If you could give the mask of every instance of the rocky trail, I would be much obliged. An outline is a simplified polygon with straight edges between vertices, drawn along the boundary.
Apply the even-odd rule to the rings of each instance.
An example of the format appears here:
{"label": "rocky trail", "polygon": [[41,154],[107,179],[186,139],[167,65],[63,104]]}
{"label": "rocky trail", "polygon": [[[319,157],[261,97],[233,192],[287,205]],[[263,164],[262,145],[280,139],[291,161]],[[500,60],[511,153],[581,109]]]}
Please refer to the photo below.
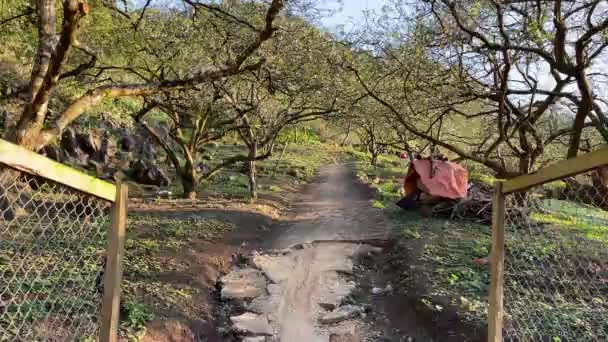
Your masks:
{"label": "rocky trail", "polygon": [[383,252],[383,247],[389,236],[389,228],[381,212],[372,208],[369,203],[371,195],[367,186],[358,183],[349,165],[333,165],[322,169],[317,179],[304,190],[298,202],[282,222],[277,223],[275,240],[269,242],[269,250],[243,257],[220,281],[222,301],[227,304],[226,330],[231,332],[235,339],[249,342],[260,341],[316,342],[337,341],[368,341],[371,334],[364,319],[370,309],[368,305],[353,300],[351,296],[357,286],[354,275],[354,267],[359,259],[373,257]]}

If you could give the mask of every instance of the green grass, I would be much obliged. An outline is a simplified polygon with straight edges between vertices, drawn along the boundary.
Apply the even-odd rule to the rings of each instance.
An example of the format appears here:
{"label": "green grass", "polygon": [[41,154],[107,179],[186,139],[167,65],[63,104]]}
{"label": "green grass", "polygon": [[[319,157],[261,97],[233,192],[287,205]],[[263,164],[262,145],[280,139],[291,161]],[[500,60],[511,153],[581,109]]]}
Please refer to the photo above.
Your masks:
{"label": "green grass", "polygon": [[[565,182],[557,181],[542,186],[542,193],[531,195],[529,222],[512,216],[507,227],[505,296],[507,336],[517,336],[523,340],[537,339],[551,341],[593,340],[608,333],[608,322],[603,317],[608,316],[608,303],[605,299],[605,280],[598,273],[608,260],[608,214],[605,210],[570,201],[545,198],[547,190],[564,188]],[[487,299],[490,275],[489,266],[474,261],[489,257],[491,242],[491,230],[489,226],[421,216],[414,212],[405,211],[391,204],[400,195],[396,190],[403,179],[405,168],[397,168],[389,162],[375,168],[371,167],[364,157],[359,157],[358,176],[371,186],[379,189],[372,206],[382,209],[401,235],[402,245],[418,250],[415,254],[419,264],[414,266],[416,275],[427,274],[430,281],[429,296],[448,296],[459,309],[460,317],[482,326],[486,325],[488,308]],[[470,179],[491,186],[497,179],[484,173],[473,172]],[[442,310],[436,307],[429,301],[429,309]]]}
{"label": "green grass", "polygon": [[386,206],[381,202],[377,200],[373,200],[375,201],[372,201],[372,207],[378,209],[385,209]]}
{"label": "green grass", "polygon": [[123,292],[124,312],[121,318],[121,334],[131,339],[135,339],[142,334],[145,323],[151,319],[163,315],[165,310],[173,310],[178,309],[194,318],[198,314],[191,304],[193,294],[198,293],[199,289],[193,284],[175,284],[159,277],[164,273],[171,272],[184,272],[190,267],[186,251],[193,250],[191,244],[198,240],[213,241],[234,228],[232,224],[222,221],[194,216],[172,217],[138,214],[129,216],[127,229],[128,233],[125,248]]}
{"label": "green grass", "polygon": [[[311,180],[321,165],[332,164],[349,158],[342,148],[316,143],[297,144],[290,143],[280,162],[281,148],[277,148],[270,158],[256,162],[257,178],[259,186],[258,191],[261,195],[282,193],[289,190],[289,186],[297,185]],[[222,171],[200,186],[199,192],[208,191],[243,198],[248,197],[249,193],[247,175],[242,172],[243,164],[239,163]],[[236,145],[220,145],[209,149],[207,153],[212,159],[204,162],[212,167],[228,157],[246,153],[245,147]],[[180,189],[174,189],[179,193]]]}

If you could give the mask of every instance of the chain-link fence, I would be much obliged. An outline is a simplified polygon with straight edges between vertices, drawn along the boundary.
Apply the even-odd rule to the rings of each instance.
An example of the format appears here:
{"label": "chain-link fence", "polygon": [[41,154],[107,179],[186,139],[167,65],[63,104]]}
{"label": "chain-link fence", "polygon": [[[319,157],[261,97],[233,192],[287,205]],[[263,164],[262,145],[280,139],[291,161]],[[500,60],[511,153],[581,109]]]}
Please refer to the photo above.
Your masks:
{"label": "chain-link fence", "polygon": [[608,180],[600,168],[593,171],[536,186],[530,189],[509,194],[505,198],[504,306],[503,335],[505,341],[549,341],[554,342],[577,341],[608,341]]}
{"label": "chain-link fence", "polygon": [[106,258],[105,251],[107,244],[106,236],[109,229],[111,202],[77,191],[57,183],[8,168],[0,163],[0,341],[80,341],[97,340],[99,315],[103,293],[103,280]]}

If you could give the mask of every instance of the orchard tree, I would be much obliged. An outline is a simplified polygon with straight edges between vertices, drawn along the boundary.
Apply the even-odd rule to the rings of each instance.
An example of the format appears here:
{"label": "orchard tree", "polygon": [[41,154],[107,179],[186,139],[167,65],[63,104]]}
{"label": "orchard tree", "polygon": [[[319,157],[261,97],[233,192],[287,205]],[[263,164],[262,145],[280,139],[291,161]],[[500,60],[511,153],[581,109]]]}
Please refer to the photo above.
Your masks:
{"label": "orchard tree", "polygon": [[[605,53],[607,42],[603,36],[606,29],[605,9],[597,1],[547,2],[525,1],[510,2],[498,1],[447,1],[421,1],[406,25],[384,25],[391,40],[378,39],[367,43],[374,48],[373,53],[361,52],[362,57],[351,67],[365,93],[389,110],[396,122],[413,135],[450,151],[460,158],[476,161],[495,171],[500,177],[510,177],[532,171],[542,164],[547,146],[559,142],[564,137],[569,137],[567,156],[574,156],[581,147],[580,142],[584,128],[593,127],[605,137],[606,123],[600,100],[588,86],[590,77],[599,77],[596,72],[590,72]],[[558,107],[576,109],[568,126],[556,127],[550,124]],[[575,40],[563,38],[564,31]],[[395,2],[396,7],[404,6],[402,2]],[[578,26],[579,18],[586,24]]]}
{"label": "orchard tree", "polygon": [[[141,50],[134,50],[132,55],[123,56],[123,63],[116,65],[105,65],[99,53],[79,41],[80,34],[88,28],[87,18],[91,15],[91,9],[98,11],[109,10],[102,6],[90,7],[86,0],[63,0],[59,7],[56,0],[36,0],[34,21],[37,29],[37,41],[33,58],[31,77],[22,107],[14,126],[9,127],[9,138],[21,145],[32,150],[39,150],[60,135],[65,128],[89,109],[107,99],[122,97],[150,96],[171,89],[191,89],[202,84],[220,80],[226,77],[257,69],[264,63],[262,59],[252,57],[262,44],[271,38],[276,29],[273,24],[284,4],[284,0],[273,0],[267,7],[258,3],[249,10],[263,13],[256,22],[249,22],[230,12],[230,4],[215,5],[184,0],[184,10],[167,13],[156,12],[158,16],[170,15],[178,25],[192,25],[180,35],[171,36],[175,45],[165,45],[166,49],[157,57],[171,59],[178,55],[187,60],[179,49],[185,45],[207,52],[209,57],[198,61],[192,60],[177,73],[167,65],[162,66],[146,63],[146,58],[137,59]],[[58,113],[49,116],[49,104],[61,82],[73,82],[69,85],[79,90],[79,96]],[[129,29],[138,32],[147,8],[129,14],[124,11],[114,16],[124,17],[122,26],[113,26],[115,32]],[[210,40],[204,39],[210,26],[219,27],[219,34],[231,32],[223,36],[228,40],[209,45]],[[71,54],[76,51],[89,57],[82,63],[72,62]],[[146,45],[156,38],[162,41],[163,32],[157,32],[157,36],[150,35]],[[125,43],[124,35],[118,34],[116,43]],[[106,75],[104,73],[120,71],[120,76]],[[157,53],[152,49],[147,51],[145,56]],[[128,51],[134,46],[120,45]],[[57,7],[62,11],[62,15],[57,15]],[[106,0],[103,5],[116,3]],[[105,48],[114,42],[105,42]],[[60,20],[60,32],[56,31]],[[94,72],[92,80],[89,72]]]}

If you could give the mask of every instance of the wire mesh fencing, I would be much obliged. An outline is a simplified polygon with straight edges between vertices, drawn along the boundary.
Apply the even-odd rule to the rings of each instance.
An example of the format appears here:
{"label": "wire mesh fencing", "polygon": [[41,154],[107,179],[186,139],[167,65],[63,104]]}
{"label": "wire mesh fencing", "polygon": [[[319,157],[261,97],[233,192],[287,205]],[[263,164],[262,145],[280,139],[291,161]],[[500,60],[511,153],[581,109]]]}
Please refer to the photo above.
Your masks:
{"label": "wire mesh fencing", "polygon": [[608,187],[603,178],[598,178],[598,171],[589,173],[538,186],[528,190],[507,195],[505,199],[504,325],[504,341],[549,341],[554,342],[577,341],[608,341]]}
{"label": "wire mesh fencing", "polygon": [[111,202],[73,190],[67,186],[1,166],[0,171],[0,341],[97,341],[99,316],[103,293],[103,275],[106,260],[105,251],[107,243],[106,237],[110,223]]}

